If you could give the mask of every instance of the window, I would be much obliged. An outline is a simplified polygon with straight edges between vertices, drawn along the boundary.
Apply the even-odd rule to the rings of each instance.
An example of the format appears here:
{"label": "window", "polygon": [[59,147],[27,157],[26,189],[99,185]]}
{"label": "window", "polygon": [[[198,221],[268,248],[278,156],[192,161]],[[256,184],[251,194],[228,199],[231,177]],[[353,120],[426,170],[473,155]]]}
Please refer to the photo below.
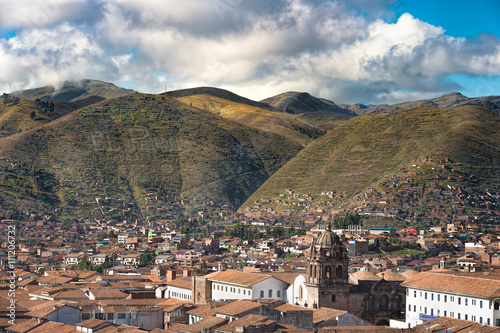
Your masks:
{"label": "window", "polygon": [[336,295],[332,295],[331,298],[332,303],[335,303],[336,299]]}
{"label": "window", "polygon": [[490,318],[487,318],[487,325],[490,325]]}
{"label": "window", "polygon": [[427,292],[425,292],[424,296],[425,294],[424,299],[427,299]]}
{"label": "window", "polygon": [[483,302],[481,299],[479,303],[480,308],[484,307],[483,306]]}
{"label": "window", "polygon": [[414,305],[413,311],[416,312],[416,305]]}
{"label": "window", "polygon": [[280,298],[281,298],[281,290],[277,290],[277,297]]}
{"label": "window", "polygon": [[411,312],[411,306],[409,303],[408,307],[408,311]]}
{"label": "window", "polygon": [[440,294],[438,294],[437,297],[437,301],[440,301]]}
{"label": "window", "polygon": [[260,298],[264,298],[264,292],[262,289],[260,292]]}
{"label": "window", "polygon": [[108,313],[107,316],[107,320],[113,320],[114,318],[114,314],[112,313]]}
{"label": "window", "polygon": [[464,317],[465,320],[468,320],[468,314],[465,314]]}
{"label": "window", "polygon": [[461,302],[461,297],[458,297],[458,303],[460,306]]}
{"label": "window", "polygon": [[242,293],[241,292],[241,289],[239,287],[238,289],[238,294]]}
{"label": "window", "polygon": [[424,314],[427,314],[427,307],[425,307],[424,310]]}
{"label": "window", "polygon": [[482,324],[483,322],[483,317],[480,317],[479,319],[479,323]]}
{"label": "window", "polygon": [[414,296],[416,299],[417,295],[417,291],[414,291]]}
{"label": "window", "polygon": [[475,306],[476,304],[476,300],[474,299],[471,300],[471,305]]}
{"label": "window", "polygon": [[434,298],[433,296],[434,296],[432,292],[431,295],[431,300],[435,299]]}
{"label": "window", "polygon": [[268,292],[268,297],[271,298],[272,298],[273,294],[272,289],[269,289]]}
{"label": "window", "polygon": [[472,321],[476,321],[476,316],[474,315],[472,315],[471,318]]}
{"label": "window", "polygon": [[434,315],[433,310],[431,307],[430,311],[430,315],[433,316]]}
{"label": "window", "polygon": [[444,295],[444,302],[447,302],[447,295]]}
{"label": "window", "polygon": [[463,299],[465,300],[465,306],[468,306],[468,298]]}
{"label": "window", "polygon": [[82,313],[82,321],[85,320],[91,319],[91,314],[89,313]]}
{"label": "window", "polygon": [[444,310],[443,316],[447,316],[447,312],[448,311]]}
{"label": "window", "polygon": [[303,299],[303,290],[302,286],[299,286],[299,301],[302,301]]}
{"label": "window", "polygon": [[460,313],[457,313],[457,319],[461,319]]}

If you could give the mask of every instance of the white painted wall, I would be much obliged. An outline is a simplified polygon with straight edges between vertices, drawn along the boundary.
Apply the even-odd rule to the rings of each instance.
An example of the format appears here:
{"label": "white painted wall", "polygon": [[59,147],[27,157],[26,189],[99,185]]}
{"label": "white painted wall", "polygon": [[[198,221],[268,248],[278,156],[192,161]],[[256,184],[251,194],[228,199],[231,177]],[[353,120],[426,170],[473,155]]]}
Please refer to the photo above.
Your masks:
{"label": "white painted wall", "polygon": [[186,289],[178,287],[168,285],[166,290],[165,293],[165,298],[175,298],[181,300],[192,300],[192,289]]}
{"label": "white painted wall", "polygon": [[236,299],[240,300],[249,299],[253,298],[252,293],[252,289],[248,287],[240,285],[222,282],[218,282],[212,281],[212,299],[215,300]]}
{"label": "white painted wall", "polygon": [[411,288],[407,287],[406,304],[406,321],[413,327],[423,322],[420,317],[420,314],[440,317],[445,316],[458,319],[474,321],[480,323],[495,326],[500,323],[496,323],[498,318],[500,321],[500,310],[494,310],[494,304],[493,299],[483,298],[475,296],[474,297],[462,294],[456,294]]}

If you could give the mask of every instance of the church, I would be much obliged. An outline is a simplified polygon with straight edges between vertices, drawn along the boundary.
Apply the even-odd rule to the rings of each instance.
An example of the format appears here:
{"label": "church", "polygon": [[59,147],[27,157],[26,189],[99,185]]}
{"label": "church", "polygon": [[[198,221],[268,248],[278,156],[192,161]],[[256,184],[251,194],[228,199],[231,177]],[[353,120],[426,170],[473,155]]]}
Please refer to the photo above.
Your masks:
{"label": "church", "polygon": [[314,309],[329,308],[344,310],[361,319],[376,325],[388,325],[390,319],[404,319],[404,313],[405,289],[400,285],[407,277],[400,274],[388,271],[377,274],[366,271],[348,273],[349,261],[348,252],[338,236],[327,226],[326,230],[312,243],[308,260],[308,273],[280,273],[276,272],[256,273],[248,273],[230,270],[215,272],[201,277],[192,277],[191,299],[197,304],[205,304],[209,301],[253,299],[276,299],[287,303]]}

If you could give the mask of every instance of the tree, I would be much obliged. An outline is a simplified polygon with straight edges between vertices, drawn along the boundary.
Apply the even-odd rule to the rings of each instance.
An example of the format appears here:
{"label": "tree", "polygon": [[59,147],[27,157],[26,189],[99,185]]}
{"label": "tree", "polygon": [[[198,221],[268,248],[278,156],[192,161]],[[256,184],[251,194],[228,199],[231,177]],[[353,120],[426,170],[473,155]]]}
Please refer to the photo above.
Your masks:
{"label": "tree", "polygon": [[139,264],[141,267],[145,267],[145,266],[149,265],[150,262],[154,256],[150,253],[141,253],[139,257]]}
{"label": "tree", "polygon": [[92,264],[90,260],[81,260],[77,265],[77,270],[94,270],[91,268],[93,268]]}
{"label": "tree", "polygon": [[205,260],[203,260],[201,266],[200,264],[200,269],[198,270],[198,274],[200,275],[204,275],[208,274],[208,266]]}

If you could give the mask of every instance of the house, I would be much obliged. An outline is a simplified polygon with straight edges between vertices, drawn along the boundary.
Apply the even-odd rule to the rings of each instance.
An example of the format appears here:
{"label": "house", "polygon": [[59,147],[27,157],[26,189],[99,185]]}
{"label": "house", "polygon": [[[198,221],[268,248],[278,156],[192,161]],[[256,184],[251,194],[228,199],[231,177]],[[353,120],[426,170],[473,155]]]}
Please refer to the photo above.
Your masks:
{"label": "house", "polygon": [[67,255],[66,255],[63,257],[64,261],[65,264],[70,265],[76,265],[80,262],[85,258],[85,254],[81,253],[76,253],[78,254],[72,253]]}

